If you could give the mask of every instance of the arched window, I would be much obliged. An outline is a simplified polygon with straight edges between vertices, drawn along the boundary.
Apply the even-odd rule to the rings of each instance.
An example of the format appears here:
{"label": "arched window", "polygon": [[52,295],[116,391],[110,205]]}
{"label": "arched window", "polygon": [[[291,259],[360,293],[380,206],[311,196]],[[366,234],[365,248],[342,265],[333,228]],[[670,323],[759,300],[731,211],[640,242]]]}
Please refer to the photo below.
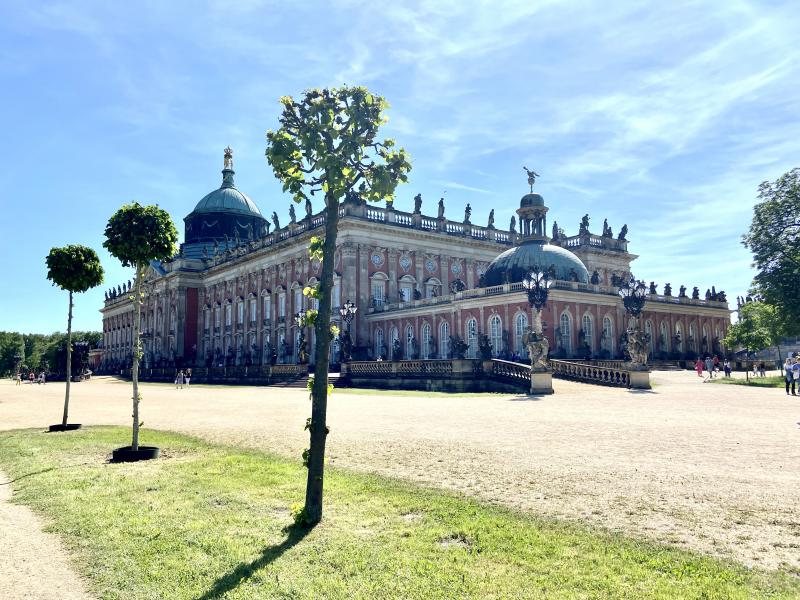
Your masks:
{"label": "arched window", "polygon": [[466,332],[467,354],[468,358],[477,358],[478,343],[477,320],[474,318],[467,319],[465,332]]}
{"label": "arched window", "polygon": [[444,321],[440,324],[439,335],[439,348],[440,358],[445,359],[449,358],[449,326],[448,322]]}
{"label": "arched window", "polygon": [[571,341],[571,319],[568,313],[562,313],[560,320],[560,346],[568,356],[572,354]]}
{"label": "arched window", "polygon": [[397,328],[393,326],[390,330],[389,356],[391,357],[391,361],[395,359],[394,354],[395,341],[399,341],[399,333]]}
{"label": "arched window", "polygon": [[237,323],[240,327],[244,322],[244,310],[245,308],[243,299],[237,302]]}
{"label": "arched window", "polygon": [[271,301],[270,303],[271,298],[268,294],[263,297],[263,320],[266,321],[270,319],[271,309]]}
{"label": "arched window", "polygon": [[230,302],[228,302],[225,306],[225,323],[226,327],[230,327],[232,323],[232,308]]}
{"label": "arched window", "polygon": [[603,319],[602,345],[602,349],[608,352],[608,356],[613,356],[614,350],[614,339],[613,324],[611,318],[606,315]]}
{"label": "arched window", "polygon": [[582,327],[584,334],[584,340],[591,350],[593,354],[595,349],[594,346],[593,319],[588,313],[583,315],[582,320]]}
{"label": "arched window", "polygon": [[519,357],[523,357],[527,356],[527,349],[524,343],[524,337],[527,331],[528,325],[528,318],[525,313],[519,312],[515,319],[515,352]]}
{"label": "arched window", "polygon": [[431,339],[431,327],[429,323],[425,323],[422,328],[422,341],[420,349],[420,354],[422,359],[427,359],[430,357],[431,353],[430,343]]}
{"label": "arched window", "polygon": [[251,324],[255,324],[257,317],[257,298],[251,298],[249,304],[250,308],[249,309],[249,321]]}
{"label": "arched window", "polygon": [[500,316],[495,314],[489,320],[489,332],[490,342],[492,346],[492,356],[496,357],[502,349],[502,325]]}
{"label": "arched window", "polygon": [[375,329],[375,340],[374,355],[376,358],[379,357],[385,358],[383,349],[384,343],[384,334],[382,328]]}
{"label": "arched window", "polygon": [[666,323],[663,320],[660,325],[659,338],[659,349],[664,352],[668,352],[670,345],[669,335],[668,335]]}

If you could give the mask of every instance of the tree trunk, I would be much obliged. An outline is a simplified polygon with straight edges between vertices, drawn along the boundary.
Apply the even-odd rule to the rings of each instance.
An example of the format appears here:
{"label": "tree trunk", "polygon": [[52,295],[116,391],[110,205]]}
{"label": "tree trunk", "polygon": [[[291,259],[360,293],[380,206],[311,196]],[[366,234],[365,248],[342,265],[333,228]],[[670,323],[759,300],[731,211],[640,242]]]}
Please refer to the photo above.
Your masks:
{"label": "tree trunk", "polygon": [[314,379],[312,390],[312,411],[310,427],[310,446],[308,458],[308,474],[305,507],[307,524],[317,524],[322,517],[323,483],[325,448],[327,433],[326,421],[329,361],[331,309],[334,265],[338,220],[338,202],[332,196],[326,196],[326,228],[323,249],[322,271],[319,292],[319,309],[315,323],[316,337]]}
{"label": "tree trunk", "polygon": [[782,375],[784,374],[782,357],[780,349],[780,341],[776,346],[777,354],[778,352],[779,362],[778,360],[779,368],[780,370]]}
{"label": "tree trunk", "polygon": [[133,424],[131,449],[136,452],[139,447],[139,400],[138,381],[139,367],[140,345],[141,300],[141,282],[143,267],[137,263],[136,269],[134,299],[133,299],[135,307],[133,356],[132,367],[133,405]]}
{"label": "tree trunk", "polygon": [[70,393],[71,375],[71,359],[72,355],[71,340],[71,327],[73,308],[73,292],[69,290],[69,306],[68,317],[67,340],[66,371],[66,387],[64,407],[62,419],[62,425],[65,429],[68,422],[68,414]]}

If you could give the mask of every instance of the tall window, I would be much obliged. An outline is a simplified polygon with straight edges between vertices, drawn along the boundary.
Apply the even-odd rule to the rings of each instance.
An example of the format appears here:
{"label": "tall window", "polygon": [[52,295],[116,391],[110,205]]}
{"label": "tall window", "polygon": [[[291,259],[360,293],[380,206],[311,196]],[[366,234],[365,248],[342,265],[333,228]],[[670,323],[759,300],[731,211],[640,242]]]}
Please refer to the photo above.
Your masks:
{"label": "tall window", "polygon": [[429,359],[431,352],[430,346],[431,336],[431,326],[427,323],[425,323],[422,328],[422,342],[420,350],[420,354],[422,359]]}
{"label": "tall window", "polygon": [[302,289],[298,288],[294,292],[294,308],[295,312],[301,311],[303,307],[303,298]]}
{"label": "tall window", "polygon": [[257,302],[254,298],[250,300],[250,320],[251,322],[255,322],[257,317]]}
{"label": "tall window", "polygon": [[238,302],[237,303],[237,324],[241,326],[243,324],[244,320],[244,301],[240,301]]}
{"label": "tall window", "polygon": [[390,341],[389,354],[392,360],[396,359],[395,358],[394,353],[395,341],[399,341],[399,333],[397,327],[392,327],[390,330]]}
{"label": "tall window", "polygon": [[477,320],[474,318],[470,318],[466,324],[466,341],[468,348],[468,358],[476,358],[477,356],[478,345]]}
{"label": "tall window", "polygon": [[489,319],[490,342],[492,346],[492,355],[496,357],[502,349],[502,324],[499,315],[494,315]]}
{"label": "tall window", "polygon": [[661,347],[660,348],[661,351],[669,351],[670,343],[669,337],[667,331],[666,323],[662,321],[660,325],[659,335]]}
{"label": "tall window", "polygon": [[571,321],[570,317],[567,313],[563,313],[560,318],[560,343],[561,347],[567,355],[571,355],[572,350],[571,347]]}
{"label": "tall window", "polygon": [[412,353],[414,342],[414,331],[412,326],[408,325],[406,329],[406,337],[405,358],[408,360],[413,358]]}
{"label": "tall window", "polygon": [[270,297],[269,295],[263,297],[263,319],[270,319],[271,306]]}
{"label": "tall window", "polygon": [[374,280],[372,284],[372,295],[374,299],[376,308],[380,308],[383,306],[385,297],[385,283],[381,280]]}
{"label": "tall window", "polygon": [[204,329],[206,332],[210,327],[210,310],[209,308],[205,308],[203,317]]}
{"label": "tall window", "polygon": [[383,328],[379,328],[375,330],[375,340],[374,357],[384,357],[383,355],[384,337]]}
{"label": "tall window", "polygon": [[214,310],[214,324],[215,328],[219,328],[221,324],[221,309],[219,305],[217,305]]}
{"label": "tall window", "polygon": [[279,318],[285,318],[286,314],[286,297],[284,293],[280,293],[278,299],[278,313]]}
{"label": "tall window", "polygon": [[614,346],[613,325],[611,320],[607,315],[603,320],[603,349],[607,351],[611,355],[613,354]]}
{"label": "tall window", "polygon": [[232,323],[232,309],[231,304],[226,304],[225,309],[225,323],[226,327],[230,327]]}
{"label": "tall window", "polygon": [[582,327],[584,332],[584,336],[585,344],[586,342],[593,353],[595,349],[594,344],[593,321],[591,315],[587,314],[584,314],[582,320]]}
{"label": "tall window", "polygon": [[445,359],[449,358],[449,324],[445,321],[443,321],[440,326],[439,333],[439,348],[440,358]]}
{"label": "tall window", "polygon": [[515,351],[518,356],[522,357],[528,353],[524,343],[524,339],[528,326],[528,316],[524,313],[518,313],[515,319]]}
{"label": "tall window", "polygon": [[679,322],[676,325],[676,352],[683,352],[684,343],[682,326]]}

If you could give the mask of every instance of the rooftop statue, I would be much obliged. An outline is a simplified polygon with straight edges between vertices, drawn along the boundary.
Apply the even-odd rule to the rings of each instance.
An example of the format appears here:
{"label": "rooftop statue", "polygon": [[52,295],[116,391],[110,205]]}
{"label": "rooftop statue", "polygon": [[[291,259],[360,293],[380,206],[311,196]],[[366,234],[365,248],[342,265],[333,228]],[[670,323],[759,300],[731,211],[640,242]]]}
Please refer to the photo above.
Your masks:
{"label": "rooftop statue", "polygon": [[277,213],[274,211],[272,215],[272,220],[274,224],[276,232],[279,228],[280,230],[279,219]]}
{"label": "rooftop statue", "polygon": [[559,238],[559,231],[557,223],[557,221],[553,221],[552,232],[552,240],[557,241]]}
{"label": "rooftop statue", "polygon": [[512,234],[517,232],[516,231],[516,219],[514,215],[511,216],[511,217],[509,229]]}
{"label": "rooftop statue", "polygon": [[422,198],[421,194],[418,193],[414,198],[414,213],[420,214],[421,210],[422,202]]}
{"label": "rooftop statue", "polygon": [[681,285],[679,289],[679,297],[686,297],[686,289],[687,289],[685,285]]}
{"label": "rooftop statue", "polygon": [[305,204],[306,219],[311,220],[313,212],[313,209],[311,201],[307,197]]}
{"label": "rooftop statue", "polygon": [[492,229],[494,229],[494,220],[495,222],[494,213],[494,209],[492,209],[489,214],[487,226],[487,228]]}
{"label": "rooftop statue", "polygon": [[464,219],[464,223],[466,224],[470,224],[470,219],[472,210],[470,205],[468,202],[465,208]]}
{"label": "rooftop statue", "polygon": [[233,169],[233,150],[229,146],[224,149],[224,169]]}
{"label": "rooftop statue", "polygon": [[443,220],[445,211],[444,199],[440,198],[438,205],[438,218]]}
{"label": "rooftop statue", "polygon": [[589,215],[585,214],[582,219],[579,229],[579,235],[588,234],[589,232]]}
{"label": "rooftop statue", "polygon": [[699,289],[696,285],[693,289],[692,295],[692,299],[699,299],[699,293],[700,295]]}
{"label": "rooftop statue", "polygon": [[623,241],[627,241],[626,237],[628,230],[627,224],[624,224],[621,229],[617,239]]}
{"label": "rooftop statue", "polygon": [[526,171],[528,178],[528,183],[530,186],[530,191],[532,194],[535,181],[536,177],[540,177],[540,175],[534,171],[529,169],[525,166],[522,168]]}
{"label": "rooftop statue", "polygon": [[290,207],[289,211],[290,223],[294,224],[295,222],[296,224],[296,214],[295,209],[293,204],[291,204]]}

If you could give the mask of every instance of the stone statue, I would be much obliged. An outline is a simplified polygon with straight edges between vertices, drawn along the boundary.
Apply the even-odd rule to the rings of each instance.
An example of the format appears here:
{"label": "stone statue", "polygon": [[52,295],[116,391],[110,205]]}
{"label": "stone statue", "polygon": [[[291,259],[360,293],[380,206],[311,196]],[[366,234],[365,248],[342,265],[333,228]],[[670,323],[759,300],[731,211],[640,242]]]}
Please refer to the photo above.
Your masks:
{"label": "stone statue", "polygon": [[531,371],[537,371],[548,370],[549,366],[547,360],[549,352],[549,341],[546,336],[537,333],[533,331],[529,330],[525,337],[524,342],[528,350],[531,363]]}
{"label": "stone statue", "polygon": [[628,330],[627,335],[627,342],[626,349],[634,368],[646,368],[648,356],[647,345],[648,340],[648,335],[637,328]]}
{"label": "stone statue", "polygon": [[109,298],[108,292],[106,290],[105,295],[105,300],[108,300]]}
{"label": "stone statue", "polygon": [[628,230],[627,224],[624,224],[621,229],[619,235],[618,233],[617,239],[623,241],[627,241],[626,237]]}
{"label": "stone statue", "polygon": [[305,202],[305,207],[306,219],[310,221],[312,217],[313,211],[312,203],[311,203],[310,199],[307,198]]}
{"label": "stone statue", "polygon": [[422,196],[419,192],[414,198],[414,213],[418,214],[421,213],[422,200]]}
{"label": "stone statue", "polygon": [[653,295],[657,295],[658,294],[657,289],[657,285],[653,282],[651,280],[649,288],[649,293]]}
{"label": "stone statue", "polygon": [[465,208],[464,219],[464,224],[470,224],[470,219],[472,210],[470,205],[468,202]]}
{"label": "stone statue", "polygon": [[705,299],[708,300],[706,301],[711,300],[711,291],[708,289],[707,289],[705,295]]}
{"label": "stone statue", "polygon": [[392,360],[394,361],[402,359],[402,348],[399,339],[395,339],[392,344]]}
{"label": "stone statue", "polygon": [[295,209],[293,204],[291,204],[290,207],[289,211],[290,223],[295,225],[296,221],[296,214]]}
{"label": "stone statue", "polygon": [[272,215],[272,220],[276,231],[281,228],[280,227],[279,220],[277,213],[274,211]]}
{"label": "stone statue", "polygon": [[578,280],[578,275],[575,269],[571,268],[569,272],[569,280],[575,282],[579,281]]}
{"label": "stone statue", "polygon": [[233,163],[232,159],[233,153],[232,149],[229,146],[224,149],[224,169],[228,170],[233,168]]}
{"label": "stone statue", "polygon": [[664,289],[664,296],[671,296],[672,294],[671,284],[670,283],[666,283]]}
{"label": "stone statue", "polygon": [[302,329],[299,334],[298,343],[298,364],[308,364],[308,356],[306,340],[304,331]]}
{"label": "stone statue", "polygon": [[720,291],[717,295],[717,301],[722,302],[727,302],[727,299],[726,294],[724,291]]}
{"label": "stone statue", "polygon": [[440,219],[444,219],[445,207],[443,198],[440,198],[438,205],[438,218]]}
{"label": "stone statue", "polygon": [[528,183],[530,187],[531,194],[532,192],[536,177],[539,177],[540,175],[534,171],[529,169],[525,166],[522,168],[526,171],[528,179]]}
{"label": "stone statue", "polygon": [[516,219],[514,215],[511,216],[509,231],[513,234],[517,233],[516,232]]}
{"label": "stone statue", "polygon": [[487,228],[492,229],[494,229],[494,219],[495,221],[494,214],[494,209],[491,209],[489,215],[488,219]]}
{"label": "stone statue", "polygon": [[679,297],[686,297],[686,286],[682,285],[681,285],[679,289]]}
{"label": "stone statue", "polygon": [[268,236],[270,232],[271,223],[269,221],[265,221],[264,224],[264,236]]}
{"label": "stone statue", "polygon": [[699,299],[699,289],[696,285],[693,289],[692,295],[692,299]]}
{"label": "stone statue", "polygon": [[595,270],[592,275],[590,280],[593,285],[597,285],[600,283],[600,279],[599,274],[597,270]]}
{"label": "stone statue", "polygon": [[610,228],[609,228],[608,224],[607,219],[604,219],[603,226],[603,231],[602,236],[605,237],[609,237],[608,234]]}
{"label": "stone statue", "polygon": [[589,234],[589,215],[585,214],[582,219],[579,229],[579,235]]}
{"label": "stone statue", "polygon": [[558,226],[556,221],[553,222],[552,231],[552,240],[557,241],[559,238],[559,231]]}
{"label": "stone statue", "polygon": [[711,291],[711,295],[710,299],[713,301],[715,301],[719,298],[717,298],[717,293],[715,287],[716,286],[712,286]]}

